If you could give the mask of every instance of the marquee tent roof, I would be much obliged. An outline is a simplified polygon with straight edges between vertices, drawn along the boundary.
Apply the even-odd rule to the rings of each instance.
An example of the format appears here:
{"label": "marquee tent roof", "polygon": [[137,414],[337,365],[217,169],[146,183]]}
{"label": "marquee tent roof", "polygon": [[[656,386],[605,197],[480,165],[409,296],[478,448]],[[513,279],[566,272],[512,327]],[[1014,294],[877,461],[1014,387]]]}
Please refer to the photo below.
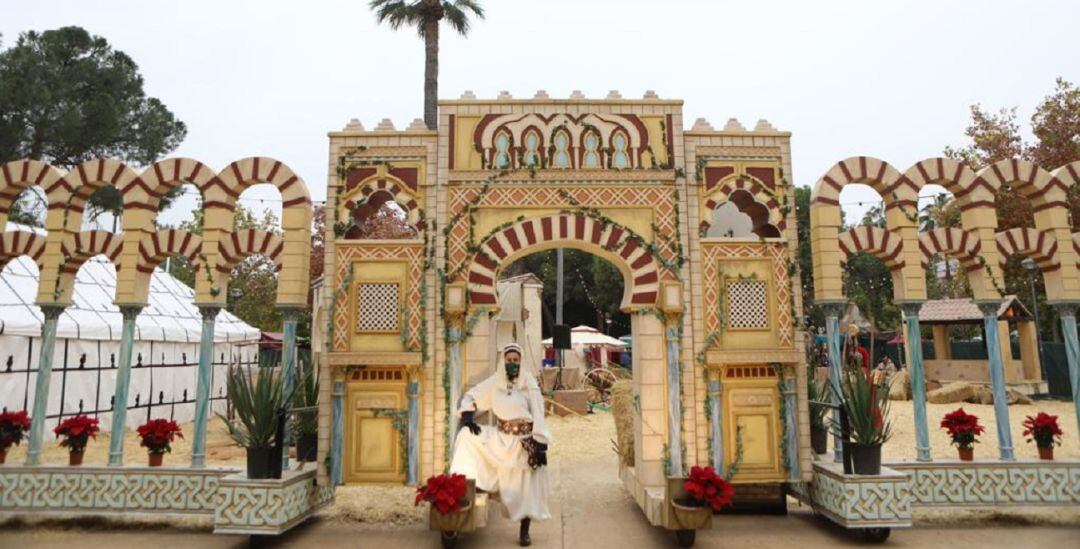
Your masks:
{"label": "marquee tent roof", "polygon": [[[57,337],[90,340],[120,340],[122,327],[122,316],[113,302],[116,284],[116,269],[105,258],[93,258],[85,263],[77,274],[71,305],[58,320]],[[136,319],[136,341],[199,342],[201,333],[201,316],[194,303],[194,290],[163,271],[156,269],[152,275],[147,305]],[[0,335],[40,336],[44,319],[40,309],[35,303],[38,289],[38,270],[31,259],[24,256],[12,260],[0,275]],[[215,320],[215,342],[259,341],[261,330],[249,325],[227,311],[221,311]]]}
{"label": "marquee tent roof", "polygon": [[[599,346],[605,346],[611,348],[622,348],[626,347],[626,343],[618,339],[605,335],[598,330],[589,326],[582,325],[571,329],[571,345],[575,346],[579,345],[588,347]],[[553,342],[552,337],[541,341],[546,348],[552,346]]]}

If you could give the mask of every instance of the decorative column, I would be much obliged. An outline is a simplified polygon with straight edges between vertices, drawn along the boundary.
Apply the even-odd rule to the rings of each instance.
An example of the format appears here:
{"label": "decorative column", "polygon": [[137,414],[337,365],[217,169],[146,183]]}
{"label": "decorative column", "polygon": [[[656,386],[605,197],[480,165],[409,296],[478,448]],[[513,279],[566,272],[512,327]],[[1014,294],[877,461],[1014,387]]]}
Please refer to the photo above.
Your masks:
{"label": "decorative column", "polygon": [[799,478],[797,423],[797,407],[796,380],[793,372],[785,372],[781,364],[773,364],[774,369],[781,375],[780,387],[784,405],[784,427],[786,467],[788,471],[788,478],[794,481]]}
{"label": "decorative column", "polygon": [[722,417],[722,387],[720,381],[720,370],[714,370],[708,380],[708,397],[710,401],[710,425],[712,466],[717,473],[724,474],[724,447]]}
{"label": "decorative column", "polygon": [[457,410],[461,396],[462,360],[461,351],[462,331],[455,318],[449,327],[447,341],[449,362],[448,366],[446,394],[447,404],[446,444],[445,453],[447,470],[449,467],[455,440],[458,414]]}
{"label": "decorative column", "polygon": [[683,465],[681,386],[680,337],[678,326],[673,324],[678,323],[678,318],[667,318],[668,325],[665,329],[667,353],[666,370],[668,433],[668,459],[670,466],[668,476],[682,476],[684,472]]}
{"label": "decorative column", "polygon": [[990,377],[1000,454],[1000,459],[1004,461],[1015,461],[1011,436],[1008,407],[1003,364],[1002,359],[997,316],[997,312],[1000,305],[998,301],[977,303],[983,315],[984,329],[989,365]]}
{"label": "decorative column", "polygon": [[1076,313],[1079,303],[1058,303],[1053,306],[1058,309],[1065,341],[1068,369],[1078,429],[1080,427],[1080,343],[1078,339]]}
{"label": "decorative column", "polygon": [[931,461],[931,454],[926,407],[926,392],[925,373],[921,345],[921,333],[918,315],[922,304],[918,302],[905,302],[901,304],[904,314],[906,338],[909,352],[909,375],[913,402],[917,457],[917,461]]}
{"label": "decorative column", "polygon": [[343,485],[343,458],[344,424],[344,401],[346,393],[346,385],[344,381],[333,380],[332,397],[331,452],[331,486]]}
{"label": "decorative column", "polygon": [[[282,377],[282,391],[286,398],[291,398],[296,376],[296,336],[298,320],[303,310],[295,307],[286,307],[281,309],[283,320],[282,365],[281,373]],[[292,437],[288,426],[285,427],[282,447],[282,469],[287,470],[289,462],[289,450]],[[292,407],[291,401],[284,401],[283,406],[287,409]]]}
{"label": "decorative column", "polygon": [[[842,335],[839,328],[839,319],[844,307],[844,302],[829,302],[821,304],[825,311],[827,341],[829,364],[829,380],[832,391],[831,401],[835,406],[840,404],[839,396],[841,389],[840,385],[841,369],[841,341]],[[842,461],[842,443],[840,434],[834,432],[834,459],[837,463]],[[831,412],[832,419],[835,424],[839,424],[839,409],[833,408]]]}
{"label": "decorative column", "polygon": [[406,485],[414,485],[418,484],[419,470],[420,438],[419,424],[420,420],[419,385],[418,377],[419,371],[412,371],[410,375],[410,380],[407,387],[408,411],[407,465]]}
{"label": "decorative column", "polygon": [[211,389],[215,320],[221,309],[219,306],[199,306],[202,322],[197,379],[195,413],[192,443],[192,456],[191,467],[196,468],[205,467],[206,440],[207,422],[209,418]]}
{"label": "decorative column", "polygon": [[40,306],[44,317],[38,368],[35,390],[35,397],[32,410],[31,425],[28,441],[27,465],[39,465],[47,410],[50,382],[58,319],[65,309],[66,305],[40,305]]}
{"label": "decorative column", "polygon": [[124,305],[119,307],[123,318],[122,331],[117,369],[113,411],[110,436],[109,466],[121,466],[123,462],[124,432],[125,428],[134,338],[137,317],[143,307],[142,305]]}

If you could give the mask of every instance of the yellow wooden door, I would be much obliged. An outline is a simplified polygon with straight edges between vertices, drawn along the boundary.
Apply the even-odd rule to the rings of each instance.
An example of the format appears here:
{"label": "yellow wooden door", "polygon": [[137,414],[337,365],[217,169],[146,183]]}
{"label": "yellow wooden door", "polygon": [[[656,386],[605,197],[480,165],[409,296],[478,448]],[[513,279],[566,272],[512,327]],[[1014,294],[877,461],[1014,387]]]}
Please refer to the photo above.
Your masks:
{"label": "yellow wooden door", "polygon": [[784,475],[781,451],[781,423],[777,379],[768,366],[754,367],[737,366],[728,368],[724,379],[722,403],[723,407],[725,442],[724,449],[726,463],[731,465],[742,454],[739,468],[733,482],[759,482],[784,481]]}
{"label": "yellow wooden door", "polygon": [[404,386],[387,384],[351,383],[348,388],[348,404],[346,421],[345,482],[404,482],[404,466],[400,436],[394,424],[396,414],[403,413],[405,408]]}

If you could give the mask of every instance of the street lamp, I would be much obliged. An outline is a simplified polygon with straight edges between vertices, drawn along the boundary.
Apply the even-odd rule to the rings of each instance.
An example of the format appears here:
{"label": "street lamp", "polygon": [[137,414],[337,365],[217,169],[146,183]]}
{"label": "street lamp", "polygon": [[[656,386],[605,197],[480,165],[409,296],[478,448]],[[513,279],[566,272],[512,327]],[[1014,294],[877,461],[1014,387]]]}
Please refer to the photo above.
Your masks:
{"label": "street lamp", "polygon": [[1038,305],[1035,287],[1035,275],[1038,269],[1035,261],[1030,258],[1025,258],[1021,263],[1021,265],[1027,273],[1031,294],[1032,303],[1037,342],[1037,353],[1042,379],[1048,382],[1047,374],[1043,358],[1043,347],[1039,325]]}

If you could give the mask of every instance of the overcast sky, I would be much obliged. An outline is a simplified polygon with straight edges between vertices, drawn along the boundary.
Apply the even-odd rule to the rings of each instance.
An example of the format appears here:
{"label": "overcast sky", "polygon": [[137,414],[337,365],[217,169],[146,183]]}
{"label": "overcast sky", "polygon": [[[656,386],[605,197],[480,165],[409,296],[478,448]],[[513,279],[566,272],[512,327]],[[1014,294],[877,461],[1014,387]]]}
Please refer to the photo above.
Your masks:
{"label": "overcast sky", "polygon": [[[732,116],[750,128],[760,117],[793,134],[794,183],[809,186],[836,161],[857,153],[883,158],[902,170],[922,158],[939,155],[945,145],[963,145],[969,105],[979,102],[988,107],[1017,106],[1025,125],[1038,101],[1051,91],[1056,76],[1080,82],[1079,1],[777,2],[770,1],[486,0],[487,20],[477,21],[467,40],[444,28],[441,46],[440,96],[455,99],[466,88],[485,98],[507,89],[516,97],[531,97],[539,88],[558,98],[580,88],[588,97],[602,97],[614,88],[630,99],[654,88],[662,98],[684,98],[684,126],[704,116],[718,129]],[[6,0],[0,6],[0,30],[5,48],[22,32],[77,24],[104,38],[138,62],[149,94],[159,98],[188,125],[188,138],[174,154],[197,158],[217,169],[244,155],[267,155],[283,160],[305,179],[315,200],[324,199],[327,173],[327,131],[339,129],[352,117],[370,129],[387,116],[401,129],[422,115],[423,45],[414,32],[377,26],[365,0],[154,1]],[[849,190],[843,197],[849,216],[859,216],[876,196]]]}

